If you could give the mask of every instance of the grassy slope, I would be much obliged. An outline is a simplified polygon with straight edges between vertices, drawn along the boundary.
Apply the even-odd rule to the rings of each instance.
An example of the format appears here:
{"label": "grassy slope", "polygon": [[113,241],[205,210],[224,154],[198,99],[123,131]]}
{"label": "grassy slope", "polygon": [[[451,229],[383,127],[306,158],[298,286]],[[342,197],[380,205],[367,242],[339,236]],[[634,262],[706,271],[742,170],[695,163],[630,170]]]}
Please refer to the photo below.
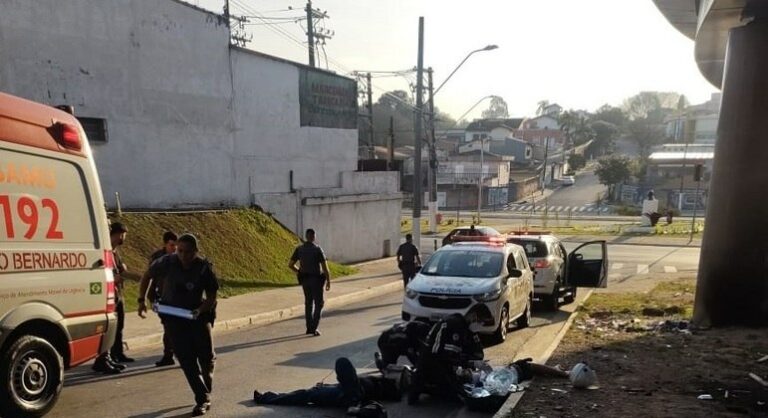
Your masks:
{"label": "grassy slope", "polygon": [[[220,282],[220,297],[227,297],[271,288],[296,285],[295,276],[286,266],[294,248],[299,242],[298,238],[264,213],[253,209],[240,209],[223,212],[209,213],[124,214],[119,219],[129,230],[126,241],[120,250],[124,262],[128,267],[126,290],[127,309],[135,310],[138,291],[138,280],[148,266],[148,256],[160,246],[162,233],[167,230],[172,230],[179,234],[186,232],[194,233],[198,237],[201,255],[212,261]],[[353,273],[355,269],[334,263],[330,263],[332,277],[336,277]]]}

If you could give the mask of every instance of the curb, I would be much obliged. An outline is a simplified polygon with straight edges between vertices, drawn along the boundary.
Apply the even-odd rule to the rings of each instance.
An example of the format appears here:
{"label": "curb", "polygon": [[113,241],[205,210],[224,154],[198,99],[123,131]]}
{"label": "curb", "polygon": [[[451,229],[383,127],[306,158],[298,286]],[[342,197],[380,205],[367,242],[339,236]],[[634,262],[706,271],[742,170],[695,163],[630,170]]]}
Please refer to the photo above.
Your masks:
{"label": "curb", "polygon": [[[545,364],[550,358],[567,332],[571,327],[578,313],[578,308],[582,306],[589,298],[592,294],[594,290],[590,289],[585,297],[567,319],[564,325],[555,337],[552,342],[537,360],[537,363]],[[520,401],[526,392],[524,389],[524,391],[512,393],[498,411],[493,416],[493,418],[504,418],[511,413]],[[536,378],[534,378],[527,382],[526,388],[530,386]]]}
{"label": "curb", "polygon": [[[275,310],[217,322],[212,334],[217,335],[225,332],[247,327],[256,327],[263,326],[304,315],[304,305],[300,304],[289,307]],[[402,280],[399,279],[389,283],[353,292],[347,294],[325,299],[324,309],[333,308],[347,304],[354,303],[397,291],[402,289]],[[162,344],[163,332],[159,332],[143,336],[127,339],[125,343],[129,351]]]}

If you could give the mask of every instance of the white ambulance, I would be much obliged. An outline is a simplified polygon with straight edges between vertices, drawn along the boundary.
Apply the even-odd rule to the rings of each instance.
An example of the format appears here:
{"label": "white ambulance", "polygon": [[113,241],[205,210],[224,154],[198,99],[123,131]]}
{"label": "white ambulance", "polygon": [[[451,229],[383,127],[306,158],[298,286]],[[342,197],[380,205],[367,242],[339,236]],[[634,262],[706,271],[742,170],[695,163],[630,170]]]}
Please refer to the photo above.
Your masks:
{"label": "white ambulance", "polygon": [[48,106],[0,93],[0,416],[42,416],[54,406],[62,387],[64,370],[92,359],[108,349],[113,342],[115,330],[113,264],[107,221],[100,185],[88,142],[82,127],[73,115]]}

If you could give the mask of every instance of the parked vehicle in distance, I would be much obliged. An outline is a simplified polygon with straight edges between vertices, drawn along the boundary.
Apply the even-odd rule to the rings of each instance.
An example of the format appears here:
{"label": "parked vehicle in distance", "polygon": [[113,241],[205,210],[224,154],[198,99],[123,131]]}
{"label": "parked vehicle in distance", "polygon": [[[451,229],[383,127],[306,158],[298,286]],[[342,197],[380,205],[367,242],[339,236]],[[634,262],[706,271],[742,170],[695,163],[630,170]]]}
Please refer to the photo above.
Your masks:
{"label": "parked vehicle in distance", "polygon": [[0,415],[5,417],[42,416],[53,407],[63,386],[64,370],[95,358],[113,344],[116,326],[113,260],[107,219],[100,185],[89,145],[82,126],[73,115],[58,109],[9,95],[0,93],[0,232]]}
{"label": "parked vehicle in distance", "polygon": [[570,186],[575,185],[576,179],[575,181],[575,176],[569,175],[567,176],[563,176],[561,179],[562,184],[565,186]]}
{"label": "parked vehicle in distance", "polygon": [[453,243],[456,237],[466,237],[470,236],[477,237],[497,237],[502,235],[498,231],[493,228],[485,226],[478,226],[472,225],[470,226],[458,227],[454,229],[445,236],[442,241],[443,246]]}
{"label": "parked vehicle in distance", "polygon": [[533,292],[533,272],[520,245],[506,244],[503,237],[487,237],[477,236],[456,238],[460,241],[440,248],[433,254],[413,280],[407,286],[403,300],[402,315],[403,320],[437,321],[455,313],[465,315],[475,311],[483,321],[483,327],[477,332],[493,335],[495,342],[505,341],[511,320],[520,328],[527,327],[530,323]]}

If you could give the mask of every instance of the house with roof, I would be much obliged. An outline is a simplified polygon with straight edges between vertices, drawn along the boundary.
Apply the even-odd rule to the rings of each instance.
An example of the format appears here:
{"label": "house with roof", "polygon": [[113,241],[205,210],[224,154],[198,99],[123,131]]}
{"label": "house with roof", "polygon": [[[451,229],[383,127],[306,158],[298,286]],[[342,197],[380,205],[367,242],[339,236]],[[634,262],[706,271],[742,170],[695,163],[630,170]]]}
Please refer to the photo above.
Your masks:
{"label": "house with roof", "polygon": [[466,127],[465,132],[464,143],[468,142],[488,139],[495,140],[502,140],[509,136],[511,136],[524,120],[523,118],[508,118],[504,119],[478,119],[473,121]]}

